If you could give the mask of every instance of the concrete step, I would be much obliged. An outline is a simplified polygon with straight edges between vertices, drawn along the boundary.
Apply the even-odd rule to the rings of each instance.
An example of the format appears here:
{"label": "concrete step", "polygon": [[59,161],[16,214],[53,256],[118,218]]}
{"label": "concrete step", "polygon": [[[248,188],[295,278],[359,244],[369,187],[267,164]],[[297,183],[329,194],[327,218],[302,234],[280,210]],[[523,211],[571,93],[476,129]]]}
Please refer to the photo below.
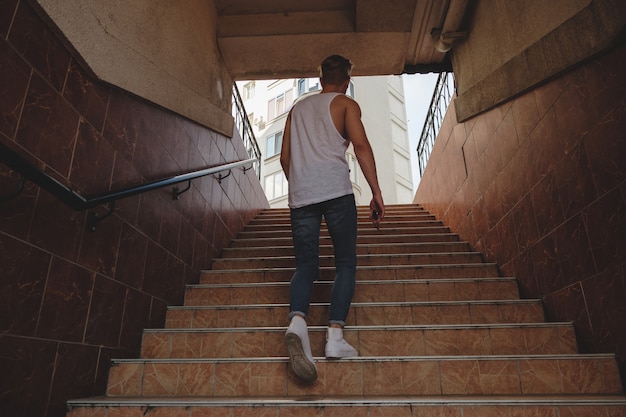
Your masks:
{"label": "concrete step", "polygon": [[[411,204],[396,204],[385,207],[385,216],[408,215],[420,215],[425,214],[430,215],[431,213],[419,205]],[[278,208],[276,209],[272,209],[262,210],[257,214],[256,219],[270,217],[289,217],[290,210],[287,208]],[[369,212],[369,206],[357,206],[357,213],[361,216],[366,216]]]}
{"label": "concrete step", "polygon": [[[401,212],[391,213],[387,212],[383,223],[388,224],[396,222],[417,221],[437,221],[436,217],[426,212],[420,213]],[[269,225],[273,224],[278,225],[290,224],[290,217],[287,215],[261,216],[259,215],[250,221],[247,226]],[[365,223],[369,222],[369,211],[367,212],[358,212],[357,219],[359,223]]]}
{"label": "concrete step", "polygon": [[[417,243],[410,241],[401,244],[395,243],[357,244],[357,255],[376,254],[411,254],[420,253],[424,254],[429,253],[455,253],[470,252],[469,245],[465,242],[443,242]],[[233,244],[232,246],[223,250],[222,255],[225,258],[279,257],[294,256],[294,249],[290,239],[287,241],[279,241],[277,238],[276,242],[265,242],[253,241],[262,246],[242,245],[238,246]],[[320,243],[320,255],[325,256],[332,256],[334,252],[329,240]],[[270,243],[277,243],[273,245]]]}
{"label": "concrete step", "polygon": [[513,417],[521,416],[570,417],[626,417],[626,397],[610,395],[508,395],[496,396],[462,395],[437,396],[421,395],[414,396],[340,397],[315,397],[305,395],[285,398],[252,397],[218,398],[195,397],[177,398],[149,397],[100,397],[83,400],[72,400],[68,402],[69,410],[68,417],[82,417],[105,416],[108,410],[116,417],[141,417],[150,409],[155,416],[184,417],[257,417],[261,416],[298,417],[354,417],[377,416],[400,417]]}
{"label": "concrete step", "polygon": [[[347,319],[347,325],[375,326],[396,324],[401,325],[466,324],[532,323],[545,321],[541,300],[488,300],[482,301],[405,302],[371,303],[353,303]],[[169,308],[166,315],[165,328],[186,328],[257,327],[280,326],[285,324],[289,311],[289,304],[251,304],[216,306],[174,306]],[[329,302],[325,303],[312,303],[308,313],[307,322],[311,325],[327,325],[329,313]]]}
{"label": "concrete step", "polygon": [[[490,263],[474,263],[470,264],[412,265],[372,266],[357,266],[356,281],[367,280],[379,280],[383,281],[396,280],[442,279],[464,278],[468,279],[475,278],[494,278],[499,277],[499,272],[496,264]],[[283,268],[274,267],[270,268],[235,269],[227,270],[204,270],[200,278],[200,283],[229,283],[290,281],[295,269],[287,267]],[[320,280],[334,280],[335,268],[321,266],[320,271]]]}
{"label": "concrete step", "polygon": [[[455,279],[421,279],[399,280],[357,280],[353,302],[407,302],[430,301],[504,300],[519,299],[518,287],[515,278],[495,278]],[[289,281],[269,281],[265,282],[244,282],[228,284],[201,284],[187,286],[184,301],[184,306],[212,306],[251,304],[271,304],[289,302]],[[312,298],[313,303],[328,302],[333,281],[326,280],[315,282]]]}
{"label": "concrete step", "polygon": [[[370,235],[377,236],[388,235],[409,234],[417,235],[422,234],[450,234],[450,229],[445,226],[404,227],[398,227],[388,224],[382,225],[377,229],[370,224],[359,226],[358,235]],[[237,239],[268,239],[282,237],[291,237],[291,232],[290,228],[273,228],[266,230],[244,230],[238,233]],[[320,236],[330,236],[326,228],[322,228],[320,232]]]}
{"label": "concrete step", "polygon": [[[363,356],[428,356],[461,355],[503,355],[574,354],[578,352],[573,327],[570,323],[532,323],[528,324],[452,325],[357,326],[345,327],[344,338]],[[144,331],[141,357],[145,359],[184,358],[232,358],[289,356],[284,341],[285,327],[235,327],[230,328],[178,329],[153,329]],[[324,356],[326,326],[308,326],[313,356]]]}
{"label": "concrete step", "polygon": [[[412,229],[435,228],[443,227],[442,221],[436,220],[412,220],[408,219],[397,219],[392,222],[390,221],[386,221],[381,224],[381,228],[394,229]],[[268,222],[248,224],[245,228],[243,232],[266,231],[291,230],[290,222],[277,222]],[[371,227],[371,221],[363,217],[358,219],[359,230]],[[321,227],[323,231],[327,231],[326,223],[322,221]]]}
{"label": "concrete step", "polygon": [[[357,247],[364,245],[395,245],[400,246],[404,244],[434,243],[451,242],[459,242],[458,235],[453,233],[425,234],[404,234],[392,235],[372,234],[368,235],[360,234],[357,237]],[[237,238],[232,241],[231,248],[268,246],[270,248],[277,246],[288,246],[293,247],[293,241],[291,235],[279,237],[267,237],[263,239],[257,239]],[[330,235],[320,236],[320,246],[332,246]]]}
{"label": "concrete step", "polygon": [[[408,265],[416,266],[427,265],[479,264],[483,262],[482,255],[477,252],[450,252],[448,253],[411,253],[389,254],[365,254],[357,255],[357,264],[360,266],[375,266]],[[256,268],[295,268],[295,258],[292,256],[273,256],[269,255],[264,257],[260,256],[247,258],[239,257],[229,258],[223,257],[214,260],[211,266],[211,270],[236,270]],[[320,255],[318,264],[322,267],[334,267],[334,255]]]}
{"label": "concrete step", "polygon": [[318,380],[305,385],[291,373],[284,343],[289,297],[289,282],[295,270],[288,209],[264,211],[257,216],[208,271],[204,271],[199,284],[186,287],[185,305],[168,309],[165,329],[147,329],[143,333],[142,359],[112,360],[106,397],[68,401],[69,417],[207,417],[263,416],[282,417],[440,417],[626,417],[626,399],[614,355],[578,355],[572,323],[545,323],[541,300],[520,300],[516,278],[501,277],[496,264],[486,263],[463,242],[418,205],[388,206],[386,220],[379,231],[369,223],[367,207],[358,207],[359,219],[357,286],[345,333],[346,339],[359,350],[361,357],[339,360],[323,359],[330,292],[334,275],[331,241],[324,227],[320,236],[322,269],[315,285],[309,317],[311,343],[318,367]]}
{"label": "concrete step", "polygon": [[225,397],[260,396],[265,397],[358,396],[362,397],[400,395],[490,395],[623,394],[617,366],[614,355],[521,355],[499,356],[366,357],[338,360],[317,359],[318,378],[313,384],[304,384],[288,370],[288,358],[196,359],[154,359],[114,360],[109,377],[107,392],[108,396],[213,397]]}

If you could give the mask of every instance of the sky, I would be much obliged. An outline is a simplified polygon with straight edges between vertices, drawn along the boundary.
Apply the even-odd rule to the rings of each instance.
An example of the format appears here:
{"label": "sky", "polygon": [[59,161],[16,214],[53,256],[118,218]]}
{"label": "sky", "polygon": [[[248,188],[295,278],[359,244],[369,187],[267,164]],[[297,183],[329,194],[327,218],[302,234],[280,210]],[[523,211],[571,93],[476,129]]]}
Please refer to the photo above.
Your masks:
{"label": "sky", "polygon": [[408,127],[408,131],[411,155],[410,154],[413,180],[413,191],[415,194],[419,181],[419,174],[417,156],[416,150],[418,141],[421,134],[430,103],[433,94],[436,81],[439,74],[435,73],[428,74],[403,74],[404,95]]}

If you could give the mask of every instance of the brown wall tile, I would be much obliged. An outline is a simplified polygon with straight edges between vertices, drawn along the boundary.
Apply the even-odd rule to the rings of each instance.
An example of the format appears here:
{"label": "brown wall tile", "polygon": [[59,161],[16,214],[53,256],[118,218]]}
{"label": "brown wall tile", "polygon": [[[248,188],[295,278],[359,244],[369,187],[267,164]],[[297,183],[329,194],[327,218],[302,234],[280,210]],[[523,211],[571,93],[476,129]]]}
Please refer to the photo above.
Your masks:
{"label": "brown wall tile", "polygon": [[[622,43],[603,55],[501,106],[459,125],[454,120],[454,103],[450,108],[414,200],[434,213],[490,260],[498,263],[505,274],[518,277],[521,295],[545,300],[548,320],[574,321],[580,348],[589,352],[616,351],[622,374],[626,378],[626,335],[613,324],[625,325],[622,311],[626,308],[623,288],[626,254],[626,150],[623,133],[626,129],[626,45]],[[450,136],[461,125],[466,136],[461,148],[466,157],[467,177],[456,169],[459,146]]]}
{"label": "brown wall tile", "polygon": [[0,96],[4,98],[0,103],[0,132],[5,134],[9,138],[13,138],[16,131],[20,113],[26,96],[26,91],[30,77],[31,69],[29,65],[5,42],[0,42],[0,65],[3,75],[0,79]]}
{"label": "brown wall tile", "polygon": [[63,92],[63,95],[97,132],[102,134],[110,92],[110,88],[92,81],[92,79],[76,62],[72,61],[69,68],[67,79]]}
{"label": "brown wall tile", "polygon": [[0,345],[0,366],[2,370],[2,378],[0,378],[0,390],[4,395],[0,407],[1,415],[14,416],[30,416],[41,415],[46,411],[48,398],[41,394],[48,392],[51,386],[58,343],[54,341],[25,337],[14,336],[3,334]]}
{"label": "brown wall tile", "polygon": [[16,136],[16,142],[26,149],[36,157],[40,159],[64,177],[68,176],[74,148],[79,120],[79,115],[74,110],[45,80],[37,75],[33,75]]}
{"label": "brown wall tile", "polygon": [[0,293],[0,328],[3,333],[17,335],[34,336],[36,329],[39,311],[42,301],[46,285],[46,279],[50,267],[51,255],[47,252],[0,233],[0,285],[3,289]]}
{"label": "brown wall tile", "polygon": [[47,79],[56,91],[60,92],[65,81],[70,61],[70,54],[60,41],[46,25],[42,23],[40,18],[26,1],[20,1],[8,37],[10,42],[15,48],[43,77]]}
{"label": "brown wall tile", "polygon": [[41,310],[41,314],[38,325],[37,336],[50,339],[77,342],[83,341],[89,308],[94,282],[94,275],[89,271],[59,258],[54,258],[51,265]]}
{"label": "brown wall tile", "polygon": [[[28,180],[20,196],[0,205],[0,283],[3,289],[0,307],[0,358],[3,376],[0,389],[3,394],[0,415],[53,417],[64,413],[67,399],[102,394],[106,387],[109,359],[137,356],[143,328],[163,326],[167,304],[182,303],[183,285],[198,281],[199,274],[257,211],[268,205],[256,176],[236,170],[220,184],[211,176],[193,181],[191,190],[173,201],[170,187],[117,201],[112,215],[97,225],[95,232],[85,230],[87,213],[70,209]],[[228,138],[112,86],[100,82],[83,69],[27,1],[8,0],[0,4],[0,141],[81,194],[90,195],[137,185],[150,180],[247,158],[239,137]],[[17,190],[19,175],[3,166],[0,170],[0,196]],[[102,216],[108,208],[99,206],[92,210]]]}
{"label": "brown wall tile", "polygon": [[119,342],[122,322],[123,311],[116,306],[122,305],[126,296],[127,288],[123,285],[102,275],[96,275],[89,311],[87,326],[85,333],[85,342],[92,345],[101,345],[115,347],[119,346]]}
{"label": "brown wall tile", "polygon": [[95,195],[104,193],[109,191],[116,153],[108,141],[107,141],[89,124],[82,119],[79,126],[76,143],[73,153],[73,159],[69,176],[78,193],[85,195]]}

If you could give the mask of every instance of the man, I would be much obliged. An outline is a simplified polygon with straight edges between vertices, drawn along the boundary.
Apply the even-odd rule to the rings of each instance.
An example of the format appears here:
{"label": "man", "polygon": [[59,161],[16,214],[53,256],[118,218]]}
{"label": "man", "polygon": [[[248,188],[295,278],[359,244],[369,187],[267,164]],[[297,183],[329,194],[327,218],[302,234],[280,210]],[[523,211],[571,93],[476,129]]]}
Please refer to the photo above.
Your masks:
{"label": "man", "polygon": [[284,132],[280,161],[289,184],[289,202],[296,261],[296,270],[290,284],[290,324],[285,335],[292,371],[305,382],[313,382],[317,377],[317,371],[311,351],[305,318],[307,314],[314,282],[319,277],[319,237],[322,217],[324,218],[333,242],[336,273],[331,295],[330,317],[325,352],[327,358],[339,358],[357,356],[358,352],[343,339],[343,329],[355,289],[356,260],[357,212],[345,154],[348,145],[352,143],[356,157],[373,194],[370,204],[370,218],[376,226],[384,219],[385,208],[377,177],[374,155],[361,120],[360,106],[345,93],[349,85],[352,63],[342,56],[334,55],[325,59],[320,67],[321,92],[303,99],[295,104],[288,116]]}

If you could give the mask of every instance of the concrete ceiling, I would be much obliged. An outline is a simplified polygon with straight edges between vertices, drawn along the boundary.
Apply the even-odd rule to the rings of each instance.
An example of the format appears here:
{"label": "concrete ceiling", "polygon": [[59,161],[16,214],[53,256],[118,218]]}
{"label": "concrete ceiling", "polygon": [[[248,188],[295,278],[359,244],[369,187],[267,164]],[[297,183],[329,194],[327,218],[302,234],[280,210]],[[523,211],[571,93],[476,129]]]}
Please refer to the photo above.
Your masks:
{"label": "concrete ceiling", "polygon": [[273,79],[317,76],[317,67],[323,58],[332,54],[340,54],[350,58],[355,65],[353,75],[370,75],[399,74],[405,72],[438,72],[451,68],[445,51],[450,45],[440,40],[456,39],[467,7],[468,0],[238,0],[215,0],[218,17],[218,44],[227,67],[235,79]]}

